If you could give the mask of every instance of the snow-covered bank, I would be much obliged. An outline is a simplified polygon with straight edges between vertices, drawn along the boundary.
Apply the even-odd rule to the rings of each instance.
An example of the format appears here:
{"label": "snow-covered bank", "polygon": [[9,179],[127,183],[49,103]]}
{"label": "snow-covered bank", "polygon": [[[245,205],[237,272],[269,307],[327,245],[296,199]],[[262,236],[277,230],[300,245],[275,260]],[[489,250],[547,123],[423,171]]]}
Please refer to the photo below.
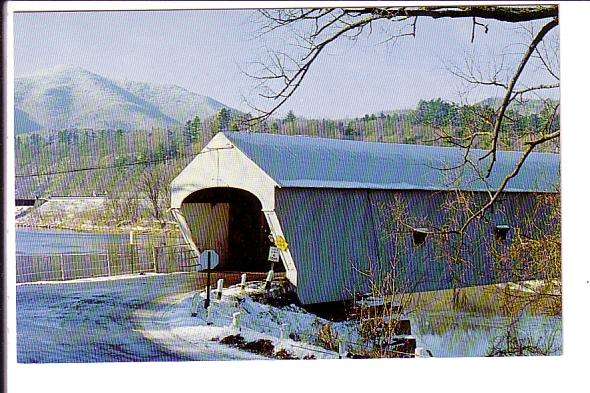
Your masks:
{"label": "snow-covered bank", "polygon": [[[276,357],[278,351],[283,350],[290,355],[298,358],[335,359],[340,356],[337,351],[327,349],[317,344],[321,328],[329,325],[335,336],[347,340],[356,339],[358,334],[354,322],[332,323],[309,313],[297,306],[275,307],[254,301],[250,295],[258,292],[262,283],[250,283],[243,294],[236,285],[226,289],[221,300],[212,300],[209,317],[203,305],[205,293],[191,293],[178,296],[171,296],[159,299],[160,306],[154,310],[139,310],[134,313],[134,319],[141,321],[142,334],[168,351],[203,360],[267,359],[271,356],[262,356],[222,343],[224,337],[240,335],[246,343],[260,340],[269,340],[274,348],[272,357]],[[239,326],[233,326],[233,315],[239,311]]]}
{"label": "snow-covered bank", "polygon": [[[159,313],[146,319],[141,333],[171,352],[186,354],[187,350],[200,352],[205,360],[238,359],[258,359],[258,355],[250,354],[236,348],[218,345],[224,337],[240,335],[246,341],[269,340],[274,348],[274,354],[280,349],[285,349],[287,353],[301,359],[311,357],[329,359],[339,358],[334,345],[331,350],[325,349],[341,340],[344,342],[344,350],[354,352],[363,346],[356,322],[330,322],[293,305],[275,307],[257,302],[255,297],[262,283],[250,283],[243,294],[236,285],[226,289],[222,301],[213,301],[209,318],[211,325],[207,326],[207,315],[203,306],[204,292],[170,297],[159,299],[163,302]],[[508,321],[504,316],[476,312],[446,311],[433,311],[412,311],[405,316],[411,320],[412,337],[416,337],[417,346],[428,349],[434,357],[476,357],[487,356],[492,345],[504,336]],[[518,330],[537,345],[545,345],[548,353],[561,354],[561,317],[530,314],[524,316],[518,325]],[[232,326],[232,315],[240,311],[240,328]],[[327,332],[331,340],[323,340]],[[190,317],[194,311],[198,315]]]}
{"label": "snow-covered bank", "polygon": [[203,285],[204,274],[192,273],[150,274],[57,282],[19,284],[16,289],[17,341],[17,359],[19,363],[112,362],[141,361],[269,359],[259,355],[220,343],[220,339],[229,335],[240,334],[247,340],[270,339],[277,350],[283,348],[297,357],[338,358],[336,352],[288,338],[280,339],[281,323],[289,323],[290,332],[303,335],[307,328],[309,340],[313,340],[313,331],[320,319],[294,306],[278,312],[277,308],[258,304],[246,296],[240,307],[245,313],[241,330],[231,326],[232,315],[236,308],[235,298],[227,295],[220,303],[214,301],[211,308],[213,325],[208,326],[202,306],[197,308],[197,317],[191,317],[193,293]]}
{"label": "snow-covered bank", "polygon": [[120,207],[116,206],[124,202],[103,197],[65,197],[61,198],[56,197],[49,199],[41,205],[24,209],[17,209],[15,222],[17,227],[47,228],[64,229],[88,232],[121,233],[132,231],[139,232],[158,232],[176,230],[176,224],[168,221],[163,229],[160,223],[150,218],[150,207],[148,201],[141,199],[134,199],[134,218],[126,220],[121,217]]}
{"label": "snow-covered bank", "polygon": [[15,215],[16,219],[25,215],[29,212],[29,210],[33,208],[32,206],[15,206]]}

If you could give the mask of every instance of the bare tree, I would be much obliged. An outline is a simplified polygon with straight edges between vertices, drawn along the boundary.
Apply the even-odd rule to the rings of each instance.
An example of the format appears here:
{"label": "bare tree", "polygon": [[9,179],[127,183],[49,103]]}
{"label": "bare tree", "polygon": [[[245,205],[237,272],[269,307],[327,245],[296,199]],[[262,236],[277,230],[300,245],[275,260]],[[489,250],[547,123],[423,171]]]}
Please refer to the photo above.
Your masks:
{"label": "bare tree", "polygon": [[[255,70],[248,75],[259,81],[260,96],[271,104],[268,109],[255,108],[259,114],[251,118],[251,122],[261,121],[268,118],[287,102],[302,84],[315,63],[329,47],[341,40],[356,40],[372,34],[382,34],[385,41],[394,42],[405,37],[414,37],[419,33],[418,20],[425,18],[469,19],[472,23],[471,41],[479,28],[488,33],[489,27],[485,23],[490,20],[519,24],[529,21],[529,26],[521,27],[527,30],[529,42],[525,46],[517,65],[508,71],[503,65],[488,77],[479,73],[471,63],[465,69],[457,68],[449,70],[466,83],[476,86],[494,86],[503,90],[502,98],[491,113],[487,113],[483,121],[488,126],[474,130],[465,136],[443,134],[439,136],[454,145],[465,148],[465,165],[471,165],[469,153],[483,137],[490,141],[487,153],[477,157],[478,161],[486,162],[485,178],[489,177],[496,162],[502,134],[507,123],[514,120],[508,114],[510,106],[544,90],[559,89],[558,53],[556,47],[550,45],[549,33],[558,27],[558,9],[556,5],[543,6],[509,6],[408,7],[350,8],[298,9],[275,9],[261,10],[261,34],[270,34],[280,30],[296,38],[297,44],[277,50],[269,49],[264,59],[254,64]],[[555,120],[560,106],[546,99],[544,123],[529,130],[522,157],[508,176],[490,195],[489,202],[484,204],[465,222],[465,226],[488,209],[503,191],[510,179],[516,176],[530,153],[541,145],[559,139],[560,132]],[[540,65],[547,76],[547,81],[533,85],[523,85],[521,78],[526,67],[531,67],[533,62]]]}
{"label": "bare tree", "polygon": [[[450,271],[456,271],[458,276],[452,278],[459,283],[463,280],[457,267],[469,267],[470,260],[465,255],[464,248],[470,241],[469,234],[478,230],[468,230],[485,224],[485,214],[498,203],[511,179],[516,176],[532,153],[545,145],[558,143],[560,135],[559,122],[559,102],[544,98],[544,92],[559,90],[559,63],[558,38],[555,33],[559,25],[557,5],[542,6],[460,6],[296,9],[277,9],[261,10],[261,34],[274,34],[278,32],[294,38],[294,46],[283,45],[277,50],[269,49],[264,59],[254,64],[255,70],[249,74],[259,82],[260,96],[269,105],[265,108],[253,107],[259,112],[250,121],[262,121],[274,114],[302,85],[318,60],[329,47],[342,40],[359,40],[375,34],[394,45],[397,40],[415,37],[420,33],[420,19],[462,19],[471,21],[471,42],[476,45],[476,34],[490,32],[489,21],[510,22],[523,33],[521,51],[510,54],[518,60],[506,63],[501,56],[489,70],[482,70],[476,59],[466,59],[465,65],[450,66],[449,71],[468,88],[493,87],[501,92],[501,98],[475,114],[474,123],[466,125],[469,132],[457,134],[447,129],[437,129],[437,137],[451,145],[462,148],[464,153],[462,162],[451,168],[439,168],[443,173],[459,175],[467,170],[489,186],[486,192],[471,193],[458,190],[448,193],[444,206],[448,219],[437,226],[427,223],[423,217],[418,220],[400,211],[400,207],[391,207],[390,215],[400,230],[411,233],[419,226],[428,228],[425,234],[431,236],[437,244],[438,255],[448,263]],[[524,106],[531,97],[543,100],[539,123],[524,125],[519,141],[522,153],[512,169],[499,183],[493,184],[489,181],[506,133],[519,121],[515,107]],[[497,260],[511,261],[522,256],[521,261],[529,263],[533,252],[535,257],[543,254],[548,241],[528,239],[519,231],[513,238],[513,245],[495,256]],[[561,288],[556,284],[542,287],[544,291],[534,296],[536,302],[553,304],[560,310]],[[510,291],[495,294],[499,304],[515,307],[511,320],[515,322],[532,299],[529,295],[527,302],[511,302]],[[556,251],[549,252],[551,277],[560,277],[561,258],[557,246]],[[394,289],[382,287],[390,285],[390,280],[371,280],[373,294],[382,295]],[[546,263],[530,265],[529,273],[543,274],[543,269],[548,263],[546,259],[540,259]],[[510,333],[511,348],[498,346],[495,355],[515,349],[514,334]],[[522,77],[532,70],[541,77],[532,82]],[[456,290],[452,301],[458,301],[462,291]],[[553,244],[559,240],[558,232],[553,239]],[[551,210],[559,209],[558,205],[551,204]],[[529,353],[535,353],[529,344]],[[554,295],[558,301],[550,302]],[[483,146],[485,150],[475,150]]]}
{"label": "bare tree", "polygon": [[[560,327],[555,325],[539,338],[523,327],[523,323],[531,314],[557,318],[561,318],[562,300],[561,264],[561,215],[559,194],[539,194],[530,209],[530,213],[522,224],[515,228],[510,244],[504,246],[497,244],[491,250],[495,264],[495,270],[500,274],[507,272],[514,277],[513,282],[495,287],[495,298],[506,320],[501,332],[495,339],[488,351],[489,356],[528,355],[550,355],[560,351],[559,333]],[[541,278],[536,280],[531,280],[531,276]]]}
{"label": "bare tree", "polygon": [[138,184],[138,189],[147,199],[150,205],[152,215],[155,220],[159,222],[162,227],[165,227],[164,214],[167,204],[165,199],[168,195],[169,182],[165,171],[154,167],[146,167],[140,177]]}
{"label": "bare tree", "polygon": [[[478,312],[480,325],[493,327],[494,335],[488,345],[487,352],[488,356],[533,355],[549,355],[561,352],[560,332],[561,328],[561,266],[560,199],[558,194],[538,194],[518,202],[518,196],[494,206],[495,217],[511,217],[515,214],[521,219],[512,229],[509,239],[493,239],[491,216],[476,218],[469,231],[459,232],[448,229],[462,225],[465,218],[472,215],[486,195],[480,192],[453,191],[441,193],[437,198],[443,199],[440,208],[444,220],[438,220],[413,212],[402,198],[394,198],[382,207],[388,216],[379,237],[395,247],[390,252],[391,258],[384,267],[367,260],[365,267],[355,267],[356,271],[365,277],[369,285],[369,293],[373,298],[398,300],[389,307],[380,308],[376,312],[370,309],[360,311],[360,334],[367,339],[359,351],[369,357],[385,357],[402,355],[391,347],[376,345],[375,339],[392,342],[405,315],[411,314],[433,326],[443,327],[445,318],[451,318],[459,325],[464,311]],[[422,263],[444,266],[452,289],[445,291],[436,291],[434,295],[416,292],[416,288],[437,278],[431,275],[418,275],[412,278],[404,276],[404,264],[401,259],[408,251],[408,242],[418,230],[427,238],[419,247],[426,247],[425,253],[432,258]],[[473,279],[481,279],[490,284],[471,289]],[[443,320],[437,312],[430,316],[433,307],[444,311]],[[480,270],[475,263],[484,263],[487,267]],[[480,254],[475,261],[473,255],[476,248]],[[481,241],[489,236],[492,241]]]}
{"label": "bare tree", "polygon": [[[516,24],[525,31],[527,40],[518,62],[512,69],[501,61],[488,75],[482,72],[474,61],[467,61],[465,67],[454,67],[448,70],[466,84],[473,86],[494,86],[504,92],[493,110],[483,110],[477,114],[479,118],[467,127],[470,131],[465,135],[457,135],[440,129],[438,137],[453,145],[464,149],[464,161],[454,168],[439,168],[443,170],[455,170],[462,166],[477,173],[485,181],[490,178],[501,146],[502,137],[509,125],[517,121],[511,111],[511,106],[525,103],[529,96],[541,97],[539,92],[559,89],[559,53],[555,35],[549,35],[558,25],[558,8],[554,5],[542,6],[508,6],[408,7],[295,9],[273,9],[261,10],[261,34],[270,34],[279,30],[296,38],[296,45],[278,50],[268,50],[266,58],[255,65],[259,68],[250,75],[260,82],[261,97],[271,103],[268,109],[255,108],[260,113],[249,120],[254,122],[266,119],[285,103],[302,84],[313,65],[326,49],[340,40],[356,40],[371,34],[382,34],[385,41],[394,41],[419,34],[417,21],[424,18],[439,19],[469,19],[472,24],[471,39],[473,43],[477,29],[489,32],[487,21],[498,21]],[[479,217],[492,207],[505,190],[509,182],[517,175],[531,153],[545,144],[554,143],[559,140],[560,132],[558,121],[559,103],[545,98],[540,123],[526,128],[523,133],[522,155],[513,168],[502,181],[489,187],[488,198],[473,207],[468,215],[454,227],[447,227],[445,231],[461,235]],[[528,84],[521,80],[525,68],[537,66],[544,76],[542,83]],[[486,151],[477,155],[473,154],[474,148],[482,145],[483,139]]]}
{"label": "bare tree", "polygon": [[[385,41],[394,41],[407,36],[415,37],[417,33],[417,22],[419,18],[470,18],[473,24],[472,40],[477,26],[483,27],[487,33],[488,27],[477,20],[492,20],[515,23],[536,21],[550,19],[532,40],[511,80],[511,93],[523,70],[532,55],[540,55],[539,44],[549,32],[558,25],[557,6],[515,7],[481,6],[464,6],[462,7],[396,7],[374,8],[281,9],[260,11],[263,18],[261,32],[265,34],[281,29],[287,29],[299,39],[297,47],[281,50],[269,50],[268,58],[258,63],[260,69],[251,76],[261,81],[267,92],[260,95],[272,102],[270,109],[260,110],[261,114],[253,119],[267,118],[289,99],[302,83],[312,66],[327,48],[340,39],[356,40],[364,34],[370,34],[384,23],[395,29],[384,29]],[[501,108],[505,109],[509,103],[503,103]],[[503,121],[499,115],[498,124]],[[509,94],[507,101],[512,98]]]}

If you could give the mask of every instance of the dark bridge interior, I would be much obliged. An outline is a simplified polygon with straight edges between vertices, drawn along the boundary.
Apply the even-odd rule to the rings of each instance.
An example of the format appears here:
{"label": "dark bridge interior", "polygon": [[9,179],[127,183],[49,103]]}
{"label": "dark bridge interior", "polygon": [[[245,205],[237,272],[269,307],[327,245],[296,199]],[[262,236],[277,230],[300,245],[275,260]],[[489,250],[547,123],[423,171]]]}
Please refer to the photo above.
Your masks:
{"label": "dark bridge interior", "polygon": [[[244,190],[226,187],[220,187],[200,190],[188,196],[182,203],[206,203],[210,204],[225,203],[229,204],[229,208],[227,245],[228,255],[225,263],[220,264],[219,270],[230,271],[268,271],[270,267],[268,260],[269,247],[272,245],[268,237],[270,231],[262,210],[262,205],[256,196]],[[275,271],[284,270],[282,264],[275,264]]]}

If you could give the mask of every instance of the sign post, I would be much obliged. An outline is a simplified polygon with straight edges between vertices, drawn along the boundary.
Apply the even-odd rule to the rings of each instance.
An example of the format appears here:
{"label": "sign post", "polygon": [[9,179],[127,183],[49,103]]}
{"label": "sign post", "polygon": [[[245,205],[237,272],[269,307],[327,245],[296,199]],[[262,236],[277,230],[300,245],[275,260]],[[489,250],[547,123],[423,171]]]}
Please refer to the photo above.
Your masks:
{"label": "sign post", "polygon": [[280,251],[281,250],[277,247],[271,246],[269,250],[268,260],[271,262],[271,266],[266,279],[265,289],[269,290],[270,286],[270,282],[272,281],[274,274],[274,263],[279,261]]}
{"label": "sign post", "polygon": [[206,250],[201,253],[199,259],[199,264],[202,259],[207,259],[207,277],[206,298],[204,304],[204,308],[207,309],[210,304],[211,282],[211,269],[216,267],[219,263],[219,257],[217,253],[213,250]]}
{"label": "sign post", "polygon": [[207,278],[206,297],[204,307],[207,310],[210,304],[210,293],[211,279],[210,275],[211,267],[211,253],[207,253]]}

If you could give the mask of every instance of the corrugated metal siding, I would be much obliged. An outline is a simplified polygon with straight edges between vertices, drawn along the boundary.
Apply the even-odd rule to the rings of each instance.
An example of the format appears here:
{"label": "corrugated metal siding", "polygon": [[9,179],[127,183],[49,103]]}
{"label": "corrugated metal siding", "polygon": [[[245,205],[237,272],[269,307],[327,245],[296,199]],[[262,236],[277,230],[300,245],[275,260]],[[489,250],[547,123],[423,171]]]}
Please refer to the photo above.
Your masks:
{"label": "corrugated metal siding", "polygon": [[[463,164],[465,150],[456,148],[340,140],[302,136],[289,136],[259,133],[228,132],[224,135],[280,185],[286,187],[409,190],[446,190],[457,189],[475,191],[484,191],[497,188],[506,175],[510,173],[521,156],[522,152],[498,152],[497,161],[490,177],[485,179],[468,165],[455,170],[440,171]],[[557,192],[560,183],[559,154],[531,153],[517,176],[509,181],[506,191],[523,192]],[[480,165],[480,173],[486,173],[489,159],[478,161],[487,151],[474,149],[469,152],[471,161]]]}
{"label": "corrugated metal siding", "polygon": [[[513,227],[523,225],[526,216],[531,214],[534,194],[505,194],[503,200],[481,221],[470,227],[461,250],[464,263],[453,263],[442,250],[451,244],[429,235],[422,246],[413,245],[412,232],[393,219],[390,206],[395,200],[407,206],[407,217],[415,227],[439,228],[451,217],[442,207],[452,194],[448,192],[348,190],[288,188],[277,190],[277,214],[287,238],[297,268],[298,280],[298,296],[303,303],[314,303],[349,299],[354,292],[366,292],[369,288],[369,281],[358,270],[365,271],[371,267],[377,278],[391,272],[395,266],[396,290],[402,292],[427,291],[505,282],[511,278],[510,274],[501,274],[492,257],[490,247],[506,247],[495,240],[493,229],[498,224],[506,224]],[[542,229],[547,218],[540,215],[534,219]],[[474,194],[478,198],[486,198],[484,194]]]}
{"label": "corrugated metal siding", "polygon": [[422,291],[431,288],[439,287],[450,280],[450,274],[445,261],[437,260],[433,242],[428,235],[424,244],[418,247],[414,246],[412,233],[411,229],[403,225],[392,216],[392,204],[397,203],[407,206],[409,218],[414,220],[413,226],[430,228],[434,225],[440,227],[443,221],[439,208],[442,195],[425,192],[370,191],[370,203],[376,222],[376,230],[378,234],[378,251],[380,263],[391,268],[397,268],[396,277],[396,290],[404,292]]}
{"label": "corrugated metal siding", "polygon": [[355,190],[279,189],[276,195],[276,212],[281,224],[297,267],[298,277],[297,295],[304,304],[349,299],[355,291],[366,292],[366,284],[359,273],[355,269],[365,269],[368,261],[377,259],[374,244],[374,237],[366,191]]}

